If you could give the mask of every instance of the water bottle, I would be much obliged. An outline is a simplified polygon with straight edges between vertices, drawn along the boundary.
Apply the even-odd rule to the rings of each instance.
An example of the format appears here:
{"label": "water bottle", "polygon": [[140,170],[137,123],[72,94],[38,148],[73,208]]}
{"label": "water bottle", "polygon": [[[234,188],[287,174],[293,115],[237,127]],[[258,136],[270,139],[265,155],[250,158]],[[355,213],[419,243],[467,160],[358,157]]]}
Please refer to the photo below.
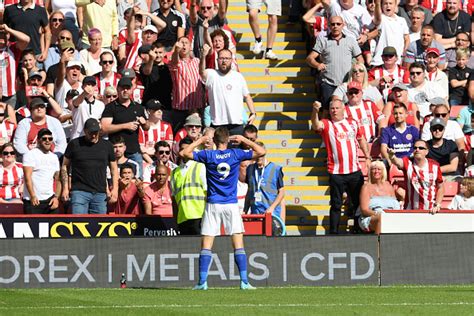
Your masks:
{"label": "water bottle", "polygon": [[126,288],[127,286],[126,282],[126,278],[125,273],[122,273],[122,274],[120,282],[120,288]]}

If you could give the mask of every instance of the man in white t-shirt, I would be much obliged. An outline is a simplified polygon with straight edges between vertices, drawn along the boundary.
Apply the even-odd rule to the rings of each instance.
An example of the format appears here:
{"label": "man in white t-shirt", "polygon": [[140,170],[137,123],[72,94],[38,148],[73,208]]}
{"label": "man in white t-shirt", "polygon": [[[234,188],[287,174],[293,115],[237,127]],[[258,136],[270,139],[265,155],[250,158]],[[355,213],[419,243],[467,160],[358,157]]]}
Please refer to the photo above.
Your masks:
{"label": "man in white t-shirt", "polygon": [[27,152],[23,157],[23,167],[25,182],[23,201],[25,214],[42,214],[57,213],[59,202],[58,198],[61,192],[61,183],[59,179],[60,166],[58,157],[50,150],[53,144],[53,136],[51,130],[44,128],[38,131],[37,138],[37,147]]}
{"label": "man in white t-shirt", "polygon": [[200,74],[208,93],[210,108],[211,122],[213,127],[223,126],[227,128],[231,135],[242,135],[243,131],[243,119],[242,115],[243,105],[244,98],[250,112],[248,124],[252,123],[256,116],[252,98],[251,97],[245,79],[241,73],[232,70],[232,53],[229,49],[224,49],[218,52],[218,70],[210,69],[206,69],[206,56],[209,54],[210,48],[206,43],[202,51],[200,62]]}

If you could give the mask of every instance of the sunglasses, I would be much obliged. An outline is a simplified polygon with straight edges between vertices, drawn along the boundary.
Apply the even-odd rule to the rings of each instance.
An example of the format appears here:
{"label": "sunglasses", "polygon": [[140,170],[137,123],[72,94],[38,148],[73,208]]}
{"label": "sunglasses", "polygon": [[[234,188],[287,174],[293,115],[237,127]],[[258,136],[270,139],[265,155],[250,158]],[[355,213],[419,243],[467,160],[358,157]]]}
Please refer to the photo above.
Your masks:
{"label": "sunglasses", "polygon": [[60,35],[60,40],[68,40],[68,41],[73,39],[71,37],[61,36]]}
{"label": "sunglasses", "polygon": [[42,109],[46,108],[46,105],[44,104],[38,104],[31,109]]}
{"label": "sunglasses", "polygon": [[431,130],[431,131],[435,132],[436,131],[440,131],[440,132],[444,130],[444,127],[440,126],[434,126],[436,127],[432,127]]}
{"label": "sunglasses", "polygon": [[41,140],[44,141],[53,141],[53,137],[42,137]]}
{"label": "sunglasses", "polygon": [[200,8],[203,10],[208,10],[212,9],[212,6],[201,6]]}
{"label": "sunglasses", "polygon": [[103,64],[110,64],[110,65],[114,63],[114,61],[112,60],[104,60],[100,62]]}
{"label": "sunglasses", "polygon": [[443,117],[444,118],[449,114],[447,113],[435,113],[434,116],[438,118]]}
{"label": "sunglasses", "polygon": [[426,150],[427,148],[426,147],[418,146],[414,146],[414,148],[413,146],[414,150]]}
{"label": "sunglasses", "polygon": [[15,152],[13,151],[3,151],[2,154],[4,156],[12,155],[13,157],[15,154]]}
{"label": "sunglasses", "polygon": [[392,58],[396,55],[390,54],[385,54],[387,55],[382,55],[382,58]]}
{"label": "sunglasses", "polygon": [[190,128],[201,128],[201,126],[195,125],[186,125]]}
{"label": "sunglasses", "polygon": [[349,95],[354,95],[359,94],[360,91],[358,90],[350,90],[346,93]]}
{"label": "sunglasses", "polygon": [[118,96],[116,95],[105,95],[106,98],[113,98],[111,97],[115,98]]}
{"label": "sunglasses", "polygon": [[159,153],[160,155],[165,154],[169,155],[170,153],[170,151],[168,151],[160,150]]}
{"label": "sunglasses", "polygon": [[416,75],[421,75],[422,73],[423,72],[418,72],[412,71],[414,72],[410,72],[410,75],[413,75],[411,76]]}
{"label": "sunglasses", "polygon": [[343,23],[337,22],[333,23],[330,23],[330,26],[339,26],[343,25]]}
{"label": "sunglasses", "polygon": [[52,18],[51,21],[54,22],[62,22],[65,20],[61,18]]}
{"label": "sunglasses", "polygon": [[366,72],[362,69],[353,69],[353,73],[363,73]]}

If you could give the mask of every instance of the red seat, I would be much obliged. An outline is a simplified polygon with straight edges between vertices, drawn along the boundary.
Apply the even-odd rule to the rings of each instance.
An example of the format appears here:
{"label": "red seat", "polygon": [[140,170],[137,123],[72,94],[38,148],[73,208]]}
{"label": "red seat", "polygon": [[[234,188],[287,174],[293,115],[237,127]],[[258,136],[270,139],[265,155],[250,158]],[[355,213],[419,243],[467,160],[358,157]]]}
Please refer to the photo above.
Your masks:
{"label": "red seat", "polygon": [[23,203],[3,203],[1,204],[0,205],[0,214],[23,214]]}
{"label": "red seat", "polygon": [[456,119],[458,116],[461,110],[467,106],[465,105],[455,105],[457,106],[452,106],[450,112],[450,118],[452,119]]}
{"label": "red seat", "polygon": [[443,199],[441,204],[442,208],[446,209],[449,205],[454,197],[458,192],[459,188],[459,183],[455,181],[446,181],[444,184],[444,189],[445,187]]}

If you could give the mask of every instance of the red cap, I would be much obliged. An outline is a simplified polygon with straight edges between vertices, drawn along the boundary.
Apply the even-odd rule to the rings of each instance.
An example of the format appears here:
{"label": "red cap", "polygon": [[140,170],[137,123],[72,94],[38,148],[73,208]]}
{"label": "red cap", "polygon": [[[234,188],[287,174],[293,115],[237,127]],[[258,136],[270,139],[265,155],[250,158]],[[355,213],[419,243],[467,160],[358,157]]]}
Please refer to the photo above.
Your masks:
{"label": "red cap", "polygon": [[358,82],[354,81],[352,81],[348,83],[347,89],[348,91],[352,89],[363,90],[362,84]]}
{"label": "red cap", "polygon": [[431,47],[425,50],[425,56],[429,54],[429,53],[433,53],[437,55],[438,56],[440,56],[440,53],[438,49],[433,47]]}

